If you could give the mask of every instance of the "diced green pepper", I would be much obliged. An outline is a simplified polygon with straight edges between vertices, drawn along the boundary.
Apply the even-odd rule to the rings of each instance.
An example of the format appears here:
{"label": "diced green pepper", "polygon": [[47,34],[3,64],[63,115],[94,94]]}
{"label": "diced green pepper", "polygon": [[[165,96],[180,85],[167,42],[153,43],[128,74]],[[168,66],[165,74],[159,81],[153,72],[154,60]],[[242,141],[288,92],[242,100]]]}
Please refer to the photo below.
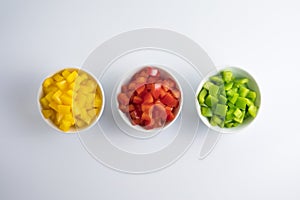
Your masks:
{"label": "diced green pepper", "polygon": [[210,122],[213,122],[212,126],[213,124],[220,125],[223,123],[223,120],[219,117],[217,115],[213,115]]}
{"label": "diced green pepper", "polygon": [[254,119],[256,117],[257,113],[257,107],[253,105],[251,105],[248,110],[248,112]]}
{"label": "diced green pepper", "polygon": [[212,115],[212,111],[211,108],[202,106],[201,109],[201,114],[206,117],[212,117],[213,113]]}
{"label": "diced green pepper", "polygon": [[247,102],[247,106],[250,107],[251,105],[255,105],[254,104],[250,99],[246,98]]}
{"label": "diced green pepper", "polygon": [[214,83],[218,85],[220,85],[224,83],[224,82],[220,76],[213,76],[209,78],[211,79],[210,80]]}
{"label": "diced green pepper", "polygon": [[245,84],[249,82],[249,79],[247,78],[243,78],[236,80],[236,82],[241,84]]}
{"label": "diced green pepper", "polygon": [[239,91],[240,98],[241,97],[246,97],[250,90],[243,86],[240,86]]}
{"label": "diced green pepper", "polygon": [[219,97],[219,103],[222,104],[226,104],[227,100],[227,98],[225,96],[221,95]]}
{"label": "diced green pepper", "polygon": [[247,99],[243,97],[238,97],[235,103],[236,107],[241,109],[244,110],[246,109],[247,101]]}
{"label": "diced green pepper", "polygon": [[255,102],[256,98],[256,92],[252,91],[249,91],[249,92],[246,97],[251,100],[253,101],[251,102]]}
{"label": "diced green pepper", "polygon": [[238,108],[236,108],[236,109],[233,114],[234,114],[235,117],[240,118],[242,115],[242,111]]}
{"label": "diced green pepper", "polygon": [[236,107],[233,103],[229,102],[227,103],[230,108],[236,109]]}
{"label": "diced green pepper", "polygon": [[225,96],[226,96],[226,92],[224,86],[225,85],[220,85],[219,88],[219,94]]}
{"label": "diced green pepper", "polygon": [[245,114],[245,111],[243,111],[241,116],[240,117],[236,117],[235,116],[234,121],[239,123],[240,124],[243,122]]}
{"label": "diced green pepper", "polygon": [[229,123],[225,123],[225,127],[227,128],[231,128],[234,127],[234,123],[230,122]]}
{"label": "diced green pepper", "polygon": [[234,117],[234,113],[235,109],[231,108],[227,111],[225,119],[228,121],[228,120],[231,121]]}
{"label": "diced green pepper", "polygon": [[227,83],[226,83],[224,87],[226,91],[230,90],[233,86],[234,82],[229,82]]}
{"label": "diced green pepper", "polygon": [[226,116],[227,108],[228,106],[221,104],[217,104],[215,110],[214,109],[214,114],[218,115],[222,117],[225,117]]}
{"label": "diced green pepper", "polygon": [[231,89],[227,91],[226,94],[228,97],[232,97],[236,92]]}
{"label": "diced green pepper", "polygon": [[212,126],[216,126],[230,128],[235,127],[244,122],[244,120],[250,117],[252,118],[256,117],[258,108],[255,104],[257,96],[256,92],[251,90],[248,86],[249,79],[240,77],[236,78],[231,71],[225,70],[218,74],[211,77],[209,81],[205,82],[204,86],[198,95],[198,100],[201,107],[201,114],[206,117]]}
{"label": "diced green pepper", "polygon": [[233,76],[232,72],[230,71],[223,71],[222,74],[223,80],[227,83],[228,83],[232,80]]}
{"label": "diced green pepper", "polygon": [[210,107],[214,107],[218,102],[218,98],[215,97],[209,94],[205,100],[205,104]]}
{"label": "diced green pepper", "polygon": [[198,100],[201,105],[204,104],[206,95],[207,95],[208,91],[207,90],[203,88],[200,92],[198,96]]}
{"label": "diced green pepper", "polygon": [[215,97],[219,96],[218,95],[219,90],[219,86],[212,84],[214,85],[210,85],[209,90],[209,94]]}
{"label": "diced green pepper", "polygon": [[229,100],[230,102],[234,104],[235,104],[237,100],[239,97],[240,96],[236,93],[235,92],[231,98],[229,98]]}
{"label": "diced green pepper", "polygon": [[213,82],[208,81],[204,83],[203,87],[207,90],[209,90],[210,86],[215,84],[211,83]]}

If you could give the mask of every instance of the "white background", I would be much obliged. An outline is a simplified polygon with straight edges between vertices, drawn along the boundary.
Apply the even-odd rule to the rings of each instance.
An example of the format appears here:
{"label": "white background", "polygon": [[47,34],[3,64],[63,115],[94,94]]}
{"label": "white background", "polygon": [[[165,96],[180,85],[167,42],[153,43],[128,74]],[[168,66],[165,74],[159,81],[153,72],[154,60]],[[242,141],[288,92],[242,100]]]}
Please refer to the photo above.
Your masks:
{"label": "white background", "polygon": [[[32,1],[1,0],[0,5],[0,65],[2,72],[0,82],[0,122],[1,126],[0,139],[0,200],[19,200],[24,199],[39,200],[70,199],[105,200],[136,199],[151,200],[155,199],[190,200],[241,200],[266,199],[283,200],[300,200],[300,163],[299,102],[300,32],[300,4],[296,1],[287,0],[281,1],[254,0],[250,1],[231,0],[163,1],[158,0],[144,1],[59,1]],[[109,38],[122,32],[143,27],[165,28],[182,33],[194,40],[205,49],[216,65],[232,65],[242,67],[255,77],[260,87],[262,95],[262,106],[258,117],[250,127],[237,134],[223,136],[210,156],[203,160],[197,160],[200,148],[196,141],[190,150],[177,162],[169,168],[155,173],[142,175],[133,175],[116,172],[100,164],[85,151],[76,135],[58,134],[44,123],[37,110],[36,97],[39,86],[44,77],[66,66],[80,66],[92,50]]]}

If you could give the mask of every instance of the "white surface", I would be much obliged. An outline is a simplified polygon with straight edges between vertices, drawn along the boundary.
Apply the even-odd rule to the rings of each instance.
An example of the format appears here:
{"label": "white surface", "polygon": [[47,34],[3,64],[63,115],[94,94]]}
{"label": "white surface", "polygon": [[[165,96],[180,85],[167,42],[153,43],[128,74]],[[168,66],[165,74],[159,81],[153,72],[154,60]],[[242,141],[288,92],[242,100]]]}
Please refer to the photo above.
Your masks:
{"label": "white surface", "polygon": [[[74,200],[81,199],[170,199],[174,200],[187,199],[225,200],[250,199],[296,200],[300,198],[299,186],[300,182],[300,135],[297,126],[299,122],[299,112],[298,101],[300,96],[298,90],[300,84],[299,75],[300,30],[299,21],[300,17],[298,1],[233,1],[119,1],[47,1],[12,1],[0,1],[0,66],[3,71],[0,86],[1,97],[0,102],[1,115],[0,150],[0,199],[9,200],[30,199],[35,200],[70,199]],[[216,65],[228,64],[242,67],[254,76],[260,87],[262,95],[262,106],[258,117],[252,125],[241,133],[223,136],[210,156],[203,160],[198,160],[199,149],[195,144],[180,160],[170,167],[157,173],[142,175],[132,175],[116,172],[101,165],[86,152],[75,135],[65,135],[56,133],[40,118],[36,104],[36,94],[43,77],[63,67],[80,65],[93,49],[108,38],[121,32],[142,27],[155,27],[172,29],[186,35],[200,44],[212,58]]]}

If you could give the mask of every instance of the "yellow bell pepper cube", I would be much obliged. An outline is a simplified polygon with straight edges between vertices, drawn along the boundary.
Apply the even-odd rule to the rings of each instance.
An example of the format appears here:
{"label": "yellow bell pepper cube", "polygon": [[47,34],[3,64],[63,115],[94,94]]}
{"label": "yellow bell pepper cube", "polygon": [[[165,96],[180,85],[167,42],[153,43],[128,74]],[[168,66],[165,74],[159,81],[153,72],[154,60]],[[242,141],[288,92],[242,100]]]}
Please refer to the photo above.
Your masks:
{"label": "yellow bell pepper cube", "polygon": [[54,81],[51,77],[49,78],[47,78],[43,83],[43,87],[46,88],[50,86]]}
{"label": "yellow bell pepper cube", "polygon": [[72,97],[70,97],[70,96],[66,94],[62,94],[60,98],[62,102],[64,105],[68,105],[71,106],[72,104]]}
{"label": "yellow bell pepper cube", "polygon": [[65,131],[65,132],[70,130],[70,128],[72,125],[70,121],[62,120],[60,126],[59,124],[59,128],[63,131]]}
{"label": "yellow bell pepper cube", "polygon": [[71,106],[63,105],[58,105],[57,108],[57,112],[63,114],[67,114],[71,113]]}
{"label": "yellow bell pepper cube", "polygon": [[64,71],[63,69],[62,75],[65,79],[70,75],[70,71],[66,69]]}
{"label": "yellow bell pepper cube", "polygon": [[48,109],[50,110],[44,110],[43,108],[42,112],[43,116],[47,119],[49,119],[53,114],[54,113],[53,110]]}
{"label": "yellow bell pepper cube", "polygon": [[67,88],[67,84],[66,80],[61,80],[63,81],[60,81],[56,83],[57,87],[61,90],[63,90]]}
{"label": "yellow bell pepper cube", "polygon": [[74,71],[66,78],[67,82],[71,83],[72,82],[76,79],[78,75],[77,71]]}
{"label": "yellow bell pepper cube", "polygon": [[54,80],[58,82],[59,81],[65,80],[64,79],[64,77],[59,74],[55,74],[53,77]]}
{"label": "yellow bell pepper cube", "polygon": [[59,90],[57,91],[53,94],[52,99],[58,104],[62,104],[60,97],[62,94],[63,93]]}

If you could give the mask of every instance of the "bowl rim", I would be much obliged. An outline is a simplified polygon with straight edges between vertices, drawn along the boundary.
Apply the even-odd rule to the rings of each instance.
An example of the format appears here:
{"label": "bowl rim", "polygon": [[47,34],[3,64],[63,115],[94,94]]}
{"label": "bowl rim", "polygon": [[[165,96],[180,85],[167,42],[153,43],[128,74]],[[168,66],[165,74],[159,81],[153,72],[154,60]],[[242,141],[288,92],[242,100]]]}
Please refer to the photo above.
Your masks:
{"label": "bowl rim", "polygon": [[[112,106],[116,105],[116,110],[120,117],[127,126],[136,131],[138,131],[142,133],[151,134],[148,136],[144,138],[148,138],[153,137],[169,127],[177,120],[181,112],[184,100],[181,84],[180,83],[174,74],[171,68],[161,64],[153,63],[147,63],[142,65],[141,65],[131,70],[126,73],[119,79],[119,83],[115,85],[113,92],[114,92],[114,97],[112,101]],[[122,112],[118,107],[119,103],[117,99],[118,94],[121,92],[121,88],[124,84],[129,82],[134,75],[141,70],[147,67],[151,67],[156,68],[163,71],[173,80],[174,80],[181,94],[178,109],[174,119],[170,122],[166,123],[161,127],[150,129],[145,129],[142,127],[138,125],[132,125],[125,113]],[[125,131],[127,135],[134,137],[143,138],[145,137],[142,137],[136,136]],[[115,119],[116,123],[121,130],[122,128],[120,122],[119,122]]]}
{"label": "bowl rim", "polygon": [[[232,134],[240,131],[250,126],[257,117],[260,111],[261,107],[261,92],[258,83],[250,73],[241,67],[231,66],[225,65],[227,66],[224,66],[216,67],[216,69],[208,73],[201,81],[198,85],[198,86],[195,93],[195,103],[198,115],[201,120],[208,128],[220,133],[225,134]],[[206,117],[201,114],[201,106],[198,101],[198,95],[202,88],[204,84],[210,77],[218,74],[222,71],[224,71],[225,70],[229,70],[239,77],[244,77],[249,78],[250,81],[252,86],[251,89],[255,91],[257,94],[256,100],[255,101],[255,105],[258,106],[257,116],[255,118],[249,119],[244,123],[241,124],[236,127],[228,128],[222,128],[218,126],[212,126],[209,122]]]}
{"label": "bowl rim", "polygon": [[[83,69],[79,67],[64,67],[66,68],[62,68],[51,74],[44,77],[40,83],[40,85],[37,94],[37,104],[39,112],[43,120],[44,121],[51,127],[55,130],[61,133],[67,134],[74,133],[80,133],[88,130],[94,126],[100,119],[103,113],[105,106],[105,95],[102,84],[100,82],[91,72],[85,69]],[[88,76],[92,77],[97,84],[99,86],[102,98],[102,103],[100,111],[98,114],[98,116],[94,119],[92,123],[87,126],[80,128],[71,127],[70,130],[66,131],[63,131],[56,126],[50,119],[46,119],[43,115],[42,110],[41,112],[42,108],[40,101],[41,97],[43,93],[43,83],[47,78],[51,77],[56,74],[66,69],[69,70],[75,70],[82,71],[88,74]]]}

